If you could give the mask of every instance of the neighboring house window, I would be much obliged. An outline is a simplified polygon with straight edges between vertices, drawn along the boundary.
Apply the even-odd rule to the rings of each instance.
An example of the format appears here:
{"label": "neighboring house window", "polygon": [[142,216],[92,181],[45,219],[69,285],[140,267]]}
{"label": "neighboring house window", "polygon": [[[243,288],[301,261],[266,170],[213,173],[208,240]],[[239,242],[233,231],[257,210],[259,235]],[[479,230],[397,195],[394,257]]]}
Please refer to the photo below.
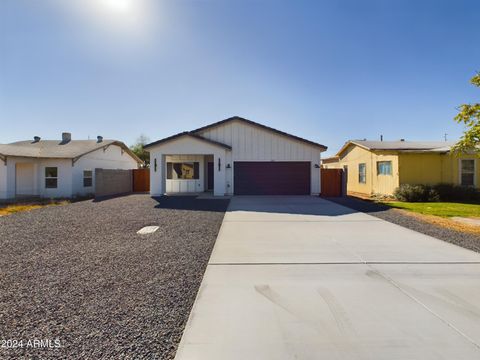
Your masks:
{"label": "neighboring house window", "polygon": [[377,175],[392,175],[392,162],[390,161],[378,161],[377,164]]}
{"label": "neighboring house window", "polygon": [[93,174],[92,170],[84,170],[83,173],[83,186],[86,187],[92,187],[93,181]]}
{"label": "neighboring house window", "polygon": [[462,159],[460,164],[461,168],[460,170],[461,172],[461,185],[464,186],[474,186],[475,184],[475,160],[471,159]]}
{"label": "neighboring house window", "polygon": [[199,179],[199,162],[193,162],[177,163],[167,162],[167,179],[174,179],[172,180],[180,179],[184,179],[188,180],[193,179]]}
{"label": "neighboring house window", "polygon": [[366,183],[366,164],[364,163],[360,163],[358,168],[359,170],[359,183]]}
{"label": "neighboring house window", "polygon": [[58,186],[58,168],[56,167],[46,167],[45,170],[45,188],[57,188]]}

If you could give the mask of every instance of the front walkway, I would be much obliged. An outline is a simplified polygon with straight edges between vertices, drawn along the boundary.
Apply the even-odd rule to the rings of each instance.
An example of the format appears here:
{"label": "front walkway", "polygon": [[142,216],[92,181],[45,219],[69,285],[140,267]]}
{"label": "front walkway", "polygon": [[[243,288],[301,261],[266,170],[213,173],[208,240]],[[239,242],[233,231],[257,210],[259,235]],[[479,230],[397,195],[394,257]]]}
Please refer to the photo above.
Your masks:
{"label": "front walkway", "polygon": [[480,254],[447,243],[321,199],[312,197],[234,197],[226,214],[197,297],[176,356],[176,360],[289,359],[480,359]]}

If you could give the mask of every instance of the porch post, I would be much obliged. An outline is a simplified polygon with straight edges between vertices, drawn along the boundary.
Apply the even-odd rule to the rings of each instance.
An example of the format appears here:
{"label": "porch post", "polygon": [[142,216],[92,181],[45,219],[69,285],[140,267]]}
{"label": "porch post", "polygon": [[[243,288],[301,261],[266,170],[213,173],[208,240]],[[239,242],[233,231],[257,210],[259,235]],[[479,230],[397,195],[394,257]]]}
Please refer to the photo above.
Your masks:
{"label": "porch post", "polygon": [[214,196],[224,196],[226,193],[226,160],[225,151],[214,154],[213,159],[214,157]]}
{"label": "porch post", "polygon": [[163,153],[155,152],[150,152],[150,173],[151,185],[150,194],[153,196],[162,196],[165,192],[165,156]]}

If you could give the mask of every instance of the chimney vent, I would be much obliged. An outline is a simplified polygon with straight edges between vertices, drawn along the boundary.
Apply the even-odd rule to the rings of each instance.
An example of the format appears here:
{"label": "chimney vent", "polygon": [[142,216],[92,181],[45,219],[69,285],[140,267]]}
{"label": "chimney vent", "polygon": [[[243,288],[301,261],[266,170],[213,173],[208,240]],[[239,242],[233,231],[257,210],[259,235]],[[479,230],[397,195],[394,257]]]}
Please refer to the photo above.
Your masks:
{"label": "chimney vent", "polygon": [[63,143],[67,143],[71,141],[71,133],[67,132],[63,132],[62,135],[62,141]]}
{"label": "chimney vent", "polygon": [[404,139],[400,139],[401,142],[404,142],[406,140]]}
{"label": "chimney vent", "polygon": [[34,136],[34,143],[36,143],[40,141],[42,139],[38,136]]}
{"label": "chimney vent", "polygon": [[99,136],[101,135],[97,136],[97,142],[99,143],[103,142],[103,136]]}
{"label": "chimney vent", "polygon": [[380,135],[380,141],[383,141],[383,135]]}

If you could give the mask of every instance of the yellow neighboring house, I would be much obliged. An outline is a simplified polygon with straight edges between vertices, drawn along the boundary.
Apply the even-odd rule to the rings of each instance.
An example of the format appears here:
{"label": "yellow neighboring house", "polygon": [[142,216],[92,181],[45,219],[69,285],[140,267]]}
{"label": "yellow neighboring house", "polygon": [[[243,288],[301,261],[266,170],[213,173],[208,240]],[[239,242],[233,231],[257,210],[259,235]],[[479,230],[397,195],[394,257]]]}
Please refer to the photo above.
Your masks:
{"label": "yellow neighboring house", "polygon": [[480,169],[478,156],[474,154],[455,154],[450,151],[454,143],[450,142],[396,141],[383,141],[349,140],[334,157],[323,159],[322,168],[344,168],[347,180],[346,184],[347,192],[352,194],[375,195],[373,194],[392,195],[399,184],[427,184],[432,185],[440,183],[446,183],[458,185],[479,187]]}

